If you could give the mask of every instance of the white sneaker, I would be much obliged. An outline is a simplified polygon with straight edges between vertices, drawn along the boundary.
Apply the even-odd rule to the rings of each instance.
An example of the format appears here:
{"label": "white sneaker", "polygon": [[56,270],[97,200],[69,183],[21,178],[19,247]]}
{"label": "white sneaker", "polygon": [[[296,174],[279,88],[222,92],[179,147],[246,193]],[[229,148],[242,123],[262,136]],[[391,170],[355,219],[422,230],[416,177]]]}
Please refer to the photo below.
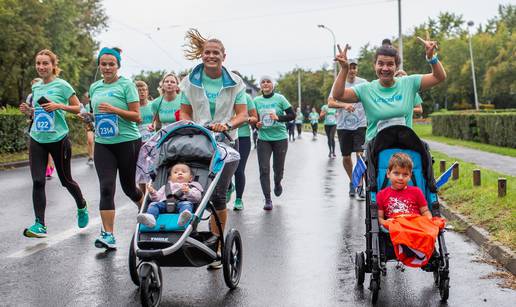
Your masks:
{"label": "white sneaker", "polygon": [[182,226],[186,225],[192,216],[192,214],[189,210],[185,210],[179,215],[178,222],[178,226]]}
{"label": "white sneaker", "polygon": [[137,216],[137,222],[146,226],[150,228],[154,228],[156,225],[156,221],[155,217],[151,214],[147,213],[142,213]]}

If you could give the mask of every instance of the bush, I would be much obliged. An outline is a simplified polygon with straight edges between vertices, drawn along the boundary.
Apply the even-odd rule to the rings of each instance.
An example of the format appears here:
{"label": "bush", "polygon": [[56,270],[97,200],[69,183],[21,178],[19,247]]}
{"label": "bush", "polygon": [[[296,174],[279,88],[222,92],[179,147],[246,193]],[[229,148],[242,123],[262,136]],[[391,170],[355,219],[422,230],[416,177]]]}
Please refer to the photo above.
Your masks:
{"label": "bush", "polygon": [[[9,107],[0,111],[0,153],[14,153],[26,150],[27,148],[29,137],[27,131],[30,122],[18,109]],[[86,136],[82,120],[76,116],[71,114],[67,114],[66,118],[70,130],[69,135],[70,139],[73,144],[86,144]]]}
{"label": "bush", "polygon": [[459,139],[512,148],[516,148],[516,116],[516,112],[497,112],[497,110],[491,110],[482,112],[446,112],[432,114],[432,135],[442,136]]}

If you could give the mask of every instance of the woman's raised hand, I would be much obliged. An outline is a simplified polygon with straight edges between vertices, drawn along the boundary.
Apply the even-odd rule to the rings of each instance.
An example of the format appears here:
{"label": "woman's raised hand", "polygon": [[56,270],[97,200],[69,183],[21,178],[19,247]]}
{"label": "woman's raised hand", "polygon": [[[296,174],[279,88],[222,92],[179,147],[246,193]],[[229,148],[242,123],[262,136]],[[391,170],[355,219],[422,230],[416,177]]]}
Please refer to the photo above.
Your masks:
{"label": "woman's raised hand", "polygon": [[437,41],[432,41],[430,38],[428,30],[426,33],[426,40],[418,36],[417,35],[417,39],[423,43],[425,47],[426,55],[427,59],[431,59],[434,55],[436,49],[437,50],[438,49],[438,45]]}
{"label": "woman's raised hand", "polygon": [[336,56],[335,61],[338,61],[340,66],[344,69],[345,68],[347,69],[349,65],[348,63],[347,52],[348,48],[349,50],[349,46],[347,43],[343,51],[338,43],[337,46],[338,50],[338,54]]}

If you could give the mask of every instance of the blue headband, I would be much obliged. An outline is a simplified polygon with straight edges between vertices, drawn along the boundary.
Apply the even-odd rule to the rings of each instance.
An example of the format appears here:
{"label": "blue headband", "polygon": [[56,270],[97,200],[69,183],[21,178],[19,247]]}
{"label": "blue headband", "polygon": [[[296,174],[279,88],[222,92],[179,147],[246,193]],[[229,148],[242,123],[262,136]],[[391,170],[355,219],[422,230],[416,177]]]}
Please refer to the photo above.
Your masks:
{"label": "blue headband", "polygon": [[106,54],[113,55],[117,60],[117,64],[119,68],[120,66],[121,58],[120,53],[116,50],[112,48],[105,47],[101,49],[98,55],[97,61],[98,65],[100,64],[100,60],[101,56]]}

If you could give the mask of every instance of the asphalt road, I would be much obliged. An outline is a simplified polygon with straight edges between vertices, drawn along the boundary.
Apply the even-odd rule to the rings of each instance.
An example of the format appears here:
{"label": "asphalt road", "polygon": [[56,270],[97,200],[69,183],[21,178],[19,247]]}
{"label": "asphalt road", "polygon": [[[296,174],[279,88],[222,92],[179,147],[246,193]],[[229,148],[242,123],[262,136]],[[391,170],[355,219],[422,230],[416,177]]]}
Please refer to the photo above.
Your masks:
{"label": "asphalt road", "polygon": [[[263,201],[259,184],[256,151],[251,152],[247,173],[247,186],[244,196],[245,209],[240,212],[230,211],[230,224],[241,232],[244,246],[244,266],[240,286],[235,290],[230,292],[223,282],[222,270],[209,271],[204,268],[163,268],[164,285],[162,306],[370,306],[370,290],[355,286],[353,259],[354,252],[365,249],[364,203],[347,197],[348,181],[339,159],[327,159],[326,139],[322,136],[314,142],[306,132],[303,139],[289,144],[284,183],[284,194],[279,198],[274,198],[274,210],[268,213],[262,209]],[[84,159],[75,159],[73,163],[73,173],[90,205],[90,225],[82,231],[77,230],[73,198],[61,187],[57,178],[47,181],[47,223],[49,234],[48,239],[29,239],[22,236],[22,229],[33,222],[30,173],[27,167],[0,172],[0,239],[1,245],[0,306],[139,306],[139,291],[130,280],[127,266],[128,246],[135,224],[136,208],[118,187],[116,196],[117,216],[115,233],[118,243],[118,251],[108,252],[95,248],[93,243],[100,230],[100,221],[98,217],[98,181],[94,168],[86,165]],[[484,256],[476,245],[461,234],[448,231],[446,238],[451,257],[451,289],[447,306],[514,306],[516,291],[500,288],[498,279],[486,278],[498,269],[484,261]],[[432,274],[416,269],[396,270],[393,262],[384,278],[377,306],[441,306],[438,290],[433,285]]]}

